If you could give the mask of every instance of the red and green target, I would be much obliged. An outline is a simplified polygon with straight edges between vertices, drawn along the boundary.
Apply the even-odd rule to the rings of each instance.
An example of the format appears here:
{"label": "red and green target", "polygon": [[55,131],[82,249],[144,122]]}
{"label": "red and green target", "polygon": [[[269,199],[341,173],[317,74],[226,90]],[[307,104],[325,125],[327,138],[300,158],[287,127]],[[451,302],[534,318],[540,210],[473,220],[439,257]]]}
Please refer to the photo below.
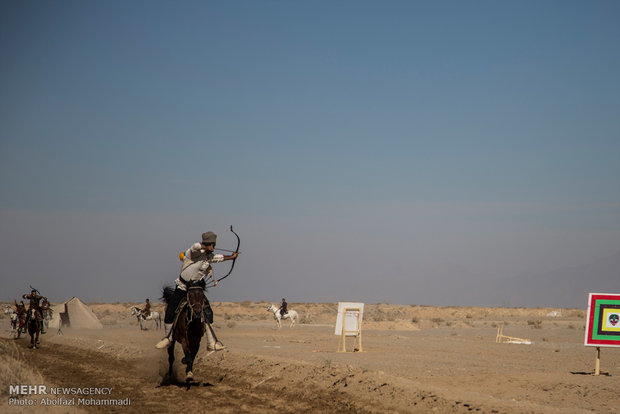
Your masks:
{"label": "red and green target", "polygon": [[620,347],[620,294],[590,293],[589,296],[587,317],[586,321],[585,346],[595,346],[599,347],[603,346],[616,347]]}

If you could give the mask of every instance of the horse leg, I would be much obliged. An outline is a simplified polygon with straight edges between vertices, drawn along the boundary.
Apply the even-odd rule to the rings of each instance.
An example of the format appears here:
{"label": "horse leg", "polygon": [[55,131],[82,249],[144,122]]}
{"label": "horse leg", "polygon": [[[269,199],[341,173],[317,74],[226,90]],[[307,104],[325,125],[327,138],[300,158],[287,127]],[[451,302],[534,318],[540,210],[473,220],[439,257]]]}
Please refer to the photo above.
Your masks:
{"label": "horse leg", "polygon": [[183,363],[186,364],[186,379],[185,377],[186,382],[193,380],[193,366],[195,355],[192,351],[192,347],[190,345],[187,340],[182,342],[182,345],[184,354]]}
{"label": "horse leg", "polygon": [[168,375],[171,379],[173,374],[174,352],[175,342],[173,339],[172,341],[168,348],[168,358],[169,366]]}

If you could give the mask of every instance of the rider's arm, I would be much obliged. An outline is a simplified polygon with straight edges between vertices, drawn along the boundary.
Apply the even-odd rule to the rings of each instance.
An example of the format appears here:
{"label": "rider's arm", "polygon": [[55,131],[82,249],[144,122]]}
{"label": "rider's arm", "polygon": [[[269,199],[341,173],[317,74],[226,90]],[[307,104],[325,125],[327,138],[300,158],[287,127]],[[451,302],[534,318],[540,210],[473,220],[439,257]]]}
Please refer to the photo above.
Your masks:
{"label": "rider's arm", "polygon": [[239,253],[240,252],[236,252],[229,256],[223,256],[223,261],[225,261],[235,259],[238,257]]}
{"label": "rider's arm", "polygon": [[226,256],[225,256],[221,254],[213,254],[213,255],[209,260],[210,263],[218,263],[226,260]]}
{"label": "rider's arm", "polygon": [[189,250],[189,258],[193,261],[195,261],[199,259],[202,253],[201,251],[202,247],[202,245],[201,244],[197,242],[192,245],[188,250]]}

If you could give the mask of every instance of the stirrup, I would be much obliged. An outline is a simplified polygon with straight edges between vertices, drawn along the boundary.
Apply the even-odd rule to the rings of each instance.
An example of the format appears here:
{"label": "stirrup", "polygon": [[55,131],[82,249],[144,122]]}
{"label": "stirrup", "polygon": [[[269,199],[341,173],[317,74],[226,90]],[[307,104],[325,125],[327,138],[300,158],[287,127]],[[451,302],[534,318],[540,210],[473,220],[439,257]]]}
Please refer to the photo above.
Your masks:
{"label": "stirrup", "polygon": [[159,342],[154,346],[158,349],[160,349],[167,348],[171,343],[170,339],[167,337],[165,337]]}

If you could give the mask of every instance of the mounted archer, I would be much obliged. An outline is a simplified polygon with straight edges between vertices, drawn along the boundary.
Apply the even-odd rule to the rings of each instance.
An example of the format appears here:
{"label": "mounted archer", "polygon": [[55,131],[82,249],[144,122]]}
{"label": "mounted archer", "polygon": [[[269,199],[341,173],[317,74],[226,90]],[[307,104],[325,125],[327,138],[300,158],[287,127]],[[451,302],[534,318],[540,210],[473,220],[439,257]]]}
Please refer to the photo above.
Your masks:
{"label": "mounted archer", "polygon": [[[214,254],[217,235],[210,231],[202,234],[202,243],[195,242],[188,250],[178,256],[183,262],[180,275],[175,281],[176,287],[166,300],[167,304],[164,321],[165,337],[155,347],[160,348],[166,348],[172,343],[170,336],[176,316],[180,311],[178,307],[188,295],[188,286],[214,287],[231,273],[239,253],[238,251],[240,243],[238,235],[230,228],[236,236],[238,242],[236,250],[230,255]],[[203,319],[206,325],[206,331],[208,342],[208,349],[217,351],[224,349],[223,345],[217,341],[211,325],[213,321],[213,312],[208,301],[205,296],[203,311]],[[233,260],[230,271],[223,277],[215,280],[211,264]]]}

